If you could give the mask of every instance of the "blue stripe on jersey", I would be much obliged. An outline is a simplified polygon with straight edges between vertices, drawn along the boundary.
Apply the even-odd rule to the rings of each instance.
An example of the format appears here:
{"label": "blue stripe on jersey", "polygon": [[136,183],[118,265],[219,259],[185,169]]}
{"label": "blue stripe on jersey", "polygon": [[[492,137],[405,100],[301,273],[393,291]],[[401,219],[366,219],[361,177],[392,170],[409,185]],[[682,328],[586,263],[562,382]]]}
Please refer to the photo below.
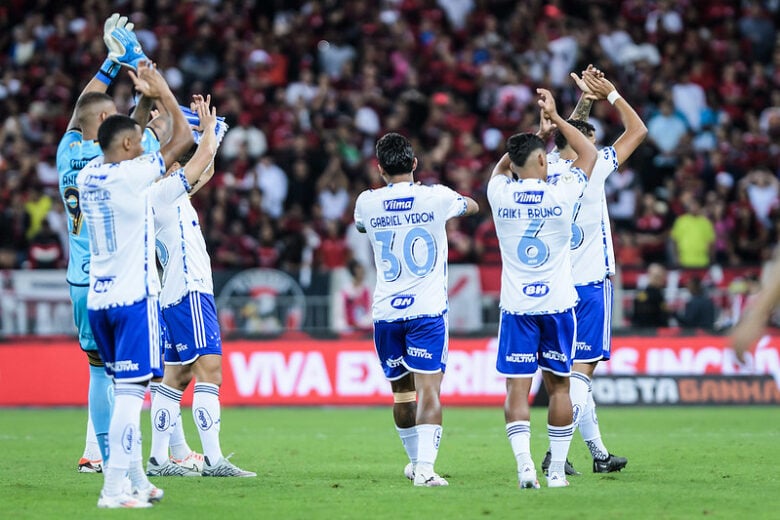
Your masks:
{"label": "blue stripe on jersey", "polygon": [[[89,286],[89,269],[90,255],[89,234],[81,209],[76,178],[81,169],[93,159],[102,155],[102,151],[96,140],[83,140],[82,133],[78,130],[69,130],[63,136],[59,143],[56,155],[56,162],[59,178],[59,188],[63,204],[68,215],[69,247],[69,258],[66,278],[69,284],[77,286]],[[151,129],[147,128],[142,138],[144,153],[153,153],[160,149],[159,142]]]}

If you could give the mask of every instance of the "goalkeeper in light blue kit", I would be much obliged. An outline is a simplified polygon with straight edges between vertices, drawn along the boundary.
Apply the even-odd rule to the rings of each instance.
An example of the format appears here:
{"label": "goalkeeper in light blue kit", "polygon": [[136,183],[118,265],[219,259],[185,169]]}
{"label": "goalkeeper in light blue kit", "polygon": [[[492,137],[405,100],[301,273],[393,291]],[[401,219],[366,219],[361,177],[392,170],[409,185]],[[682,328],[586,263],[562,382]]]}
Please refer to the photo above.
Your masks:
{"label": "goalkeeper in light blue kit", "polygon": [[357,199],[354,213],[355,225],[360,232],[367,233],[372,244],[377,272],[377,282],[373,300],[374,338],[376,349],[386,377],[390,381],[394,399],[393,415],[396,426],[410,461],[403,473],[417,486],[445,486],[449,483],[434,471],[442,430],[442,415],[439,397],[442,378],[446,366],[448,341],[447,318],[447,254],[448,246],[445,225],[450,218],[474,214],[479,210],[476,202],[442,185],[424,186],[414,182],[413,173],[418,164],[411,145],[406,138],[396,133],[388,133],[376,143],[376,154],[381,175],[387,186],[380,189],[363,191]]}
{"label": "goalkeeper in light blue kit", "polygon": [[[79,97],[65,133],[58,146],[56,160],[59,177],[59,190],[68,215],[69,255],[67,274],[80,346],[87,355],[90,368],[89,397],[89,416],[86,448],[78,466],[80,472],[100,472],[107,458],[106,439],[110,420],[113,391],[111,378],[105,373],[88,320],[86,307],[89,282],[90,253],[88,232],[82,215],[79,190],[76,184],[77,173],[91,160],[103,154],[97,140],[98,129],[103,120],[117,112],[113,99],[105,93],[123,66],[135,70],[139,61],[146,58],[133,31],[133,24],[114,13],[104,24],[104,40],[109,49],[108,57],[96,75],[85,87]],[[160,147],[153,131],[146,129],[142,142],[145,152],[154,152]],[[148,120],[150,104],[145,111],[142,106],[136,113],[137,120],[143,124]]]}

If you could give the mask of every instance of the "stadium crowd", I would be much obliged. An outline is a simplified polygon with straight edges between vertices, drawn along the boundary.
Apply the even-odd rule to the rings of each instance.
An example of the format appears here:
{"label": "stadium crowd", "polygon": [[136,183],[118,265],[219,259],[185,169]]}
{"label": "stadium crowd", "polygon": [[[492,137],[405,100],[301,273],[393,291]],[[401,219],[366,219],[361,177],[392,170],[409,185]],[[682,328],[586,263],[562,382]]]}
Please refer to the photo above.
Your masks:
{"label": "stadium crowd", "polygon": [[[391,130],[407,135],[420,155],[416,178],[424,183],[444,183],[480,202],[481,214],[449,224],[450,263],[498,264],[498,244],[485,196],[486,180],[509,134],[537,128],[536,86],[550,87],[568,115],[580,94],[568,73],[596,64],[640,113],[649,130],[648,139],[607,185],[618,266],[642,269],[655,262],[669,267],[756,266],[769,257],[780,233],[780,50],[777,38],[780,2],[773,0],[588,1],[436,0],[185,1],[88,0],[77,6],[68,2],[10,0],[0,7],[0,268],[62,268],[67,258],[66,219],[57,191],[55,152],[77,94],[106,56],[99,36],[104,18],[117,9],[129,14],[146,54],[156,61],[181,103],[196,93],[209,93],[230,127],[221,148],[212,185],[195,196],[214,268],[274,267],[290,271],[344,267],[353,258],[370,266],[366,241],[351,230],[354,200],[364,188],[381,185],[373,154],[376,137]],[[617,114],[606,102],[595,104],[591,116],[600,143],[611,143],[622,130]],[[111,91],[121,112],[133,107],[132,83],[125,77]]]}

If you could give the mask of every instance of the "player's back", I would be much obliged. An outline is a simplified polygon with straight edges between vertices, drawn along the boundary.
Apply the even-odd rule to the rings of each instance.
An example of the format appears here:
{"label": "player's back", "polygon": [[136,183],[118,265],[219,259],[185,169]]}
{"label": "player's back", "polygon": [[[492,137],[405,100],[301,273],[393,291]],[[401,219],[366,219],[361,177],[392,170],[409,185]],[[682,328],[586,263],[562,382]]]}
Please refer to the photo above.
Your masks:
{"label": "player's back", "polygon": [[[95,158],[102,156],[102,151],[97,140],[84,140],[80,130],[71,129],[64,134],[58,146],[56,157],[56,162],[59,178],[59,191],[68,215],[69,247],[69,256],[66,279],[72,285],[87,286],[89,282],[90,251],[88,229],[84,222],[77,182],[78,173]],[[142,142],[145,152],[150,153],[159,150],[159,144],[152,130],[147,128],[144,133]]]}
{"label": "player's back", "polygon": [[83,141],[81,131],[71,130],[65,133],[58,146],[56,158],[56,162],[59,178],[59,186],[60,194],[68,215],[69,247],[69,258],[66,278],[70,284],[84,286],[89,285],[89,239],[86,226],[84,225],[77,182],[77,176],[84,166],[93,159],[100,156],[102,152],[97,141],[89,140]]}
{"label": "player's back", "polygon": [[375,321],[390,321],[410,319],[416,317],[441,315],[447,308],[447,265],[448,247],[445,226],[448,219],[466,213],[466,200],[449,188],[440,185],[426,186],[408,182],[392,184],[380,189],[363,192],[358,198],[355,211],[356,225],[365,229],[372,243],[377,271],[377,282],[374,294],[373,312]]}
{"label": "player's back", "polygon": [[493,176],[488,185],[488,200],[490,204],[501,249],[502,261],[502,279],[500,305],[505,312],[521,314],[538,314],[560,312],[572,307],[577,299],[572,276],[569,245],[571,237],[571,220],[574,206],[587,182],[585,175],[578,168],[547,182],[535,179],[514,180],[502,175]]}
{"label": "player's back", "polygon": [[183,187],[183,170],[179,170],[152,185],[151,196],[155,223],[157,256],[163,268],[162,289],[160,295],[160,303],[164,307],[174,304],[189,292],[195,291],[213,295],[213,286],[210,260],[199,222],[199,217]]}
{"label": "player's back", "polygon": [[[604,187],[607,177],[617,169],[618,163],[615,149],[610,146],[601,149],[588,184],[575,205],[573,215],[571,248],[575,285],[583,285],[602,281],[609,275],[614,273],[614,253],[609,219]],[[569,171],[573,161],[548,156],[548,179]]]}
{"label": "player's back", "polygon": [[94,159],[78,174],[78,184],[83,212],[89,229],[91,262],[90,271],[90,288],[88,306],[91,310],[116,305],[129,305],[159,292],[159,281],[155,265],[153,216],[148,192],[151,183],[166,170],[161,154],[156,153],[117,163],[104,164],[102,156]]}

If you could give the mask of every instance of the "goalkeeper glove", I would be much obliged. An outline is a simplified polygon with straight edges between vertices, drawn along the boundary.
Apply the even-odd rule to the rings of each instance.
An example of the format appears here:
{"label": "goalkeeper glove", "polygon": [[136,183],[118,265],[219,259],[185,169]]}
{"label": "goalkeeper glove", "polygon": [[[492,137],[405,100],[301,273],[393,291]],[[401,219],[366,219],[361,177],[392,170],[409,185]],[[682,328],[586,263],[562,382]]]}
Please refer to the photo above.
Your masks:
{"label": "goalkeeper glove", "polygon": [[127,22],[127,18],[116,13],[107,19],[104,25],[104,34],[103,38],[109,51],[108,58],[115,62],[133,69],[137,69],[138,63],[143,60],[148,60],[133,30],[134,24]]}

